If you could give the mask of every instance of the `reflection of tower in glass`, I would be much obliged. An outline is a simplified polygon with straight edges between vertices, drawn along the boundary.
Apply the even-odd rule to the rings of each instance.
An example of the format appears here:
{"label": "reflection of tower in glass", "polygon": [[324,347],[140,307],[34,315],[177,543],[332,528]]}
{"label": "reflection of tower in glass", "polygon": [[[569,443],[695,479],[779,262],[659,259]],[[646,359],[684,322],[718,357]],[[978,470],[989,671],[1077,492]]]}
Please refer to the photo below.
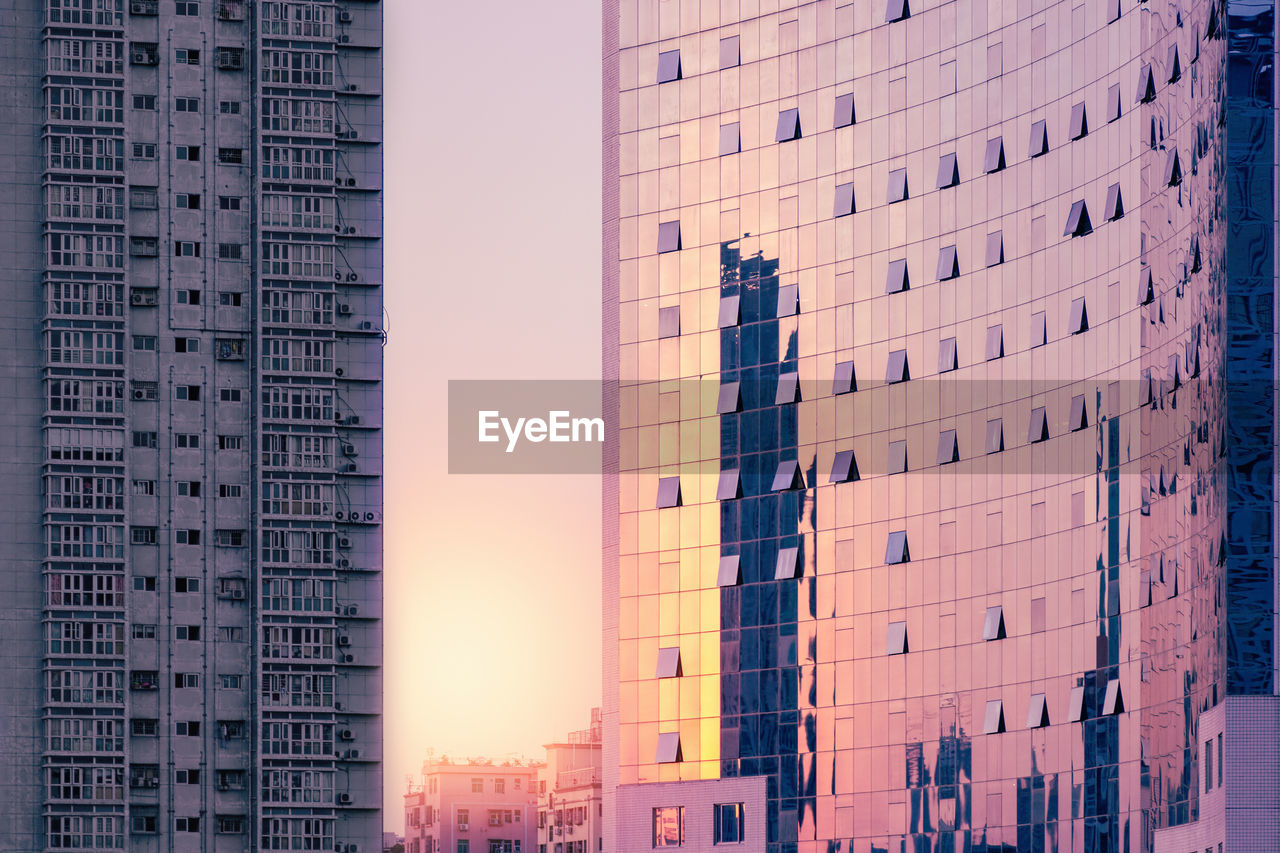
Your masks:
{"label": "reflection of tower in glass", "polygon": [[606,457],[620,462],[605,485],[606,798],[617,819],[605,846],[633,850],[652,844],[653,808],[682,808],[685,846],[715,845],[722,814],[741,814],[747,842],[773,853],[832,851],[1210,851],[1251,834],[1232,789],[1274,790],[1280,775],[1252,750],[1230,751],[1276,721],[1274,635],[1273,8],[1106,0],[1066,6],[821,2],[782,9],[610,0],[605,5],[604,370],[621,381]]}

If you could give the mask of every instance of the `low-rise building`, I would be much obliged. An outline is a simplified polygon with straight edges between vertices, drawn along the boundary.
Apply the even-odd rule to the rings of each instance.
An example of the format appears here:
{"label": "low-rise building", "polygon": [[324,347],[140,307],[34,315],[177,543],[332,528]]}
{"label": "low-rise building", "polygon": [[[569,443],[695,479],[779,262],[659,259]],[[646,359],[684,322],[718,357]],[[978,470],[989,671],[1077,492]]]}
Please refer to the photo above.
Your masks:
{"label": "low-rise building", "polygon": [[596,853],[602,849],[602,730],[599,708],[592,710],[591,724],[588,729],[570,733],[564,741],[546,744],[546,762],[539,775],[538,788],[537,853]]}
{"label": "low-rise building", "polygon": [[420,781],[411,783],[405,795],[405,853],[530,853],[536,840],[537,785],[542,764],[534,762],[508,762],[500,764],[483,760],[452,761],[444,757],[438,760],[430,759],[424,763]]}

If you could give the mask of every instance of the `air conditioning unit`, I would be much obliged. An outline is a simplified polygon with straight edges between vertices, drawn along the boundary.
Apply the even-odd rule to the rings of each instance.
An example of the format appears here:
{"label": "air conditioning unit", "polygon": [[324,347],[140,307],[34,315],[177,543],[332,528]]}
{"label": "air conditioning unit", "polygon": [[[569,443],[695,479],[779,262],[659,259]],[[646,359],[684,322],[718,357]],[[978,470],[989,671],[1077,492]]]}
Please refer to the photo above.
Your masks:
{"label": "air conditioning unit", "polygon": [[345,741],[352,741],[356,738],[354,732],[350,729],[344,729],[339,729],[339,739]]}
{"label": "air conditioning unit", "polygon": [[341,647],[347,647],[351,645],[350,637],[346,635],[338,635],[337,640],[337,645]]}
{"label": "air conditioning unit", "polygon": [[144,299],[144,294],[140,292],[134,292],[130,294],[130,304],[136,306],[140,306],[145,304]]}
{"label": "air conditioning unit", "polygon": [[358,85],[353,83],[348,85],[347,90],[353,92],[358,91]]}
{"label": "air conditioning unit", "polygon": [[346,607],[345,615],[349,617],[353,617],[358,615],[358,605],[352,604]]}
{"label": "air conditioning unit", "polygon": [[354,664],[356,661],[356,657],[352,654],[348,653],[341,656],[342,659],[341,662],[349,664]]}
{"label": "air conditioning unit", "polygon": [[367,522],[377,523],[381,521],[381,514],[373,511],[369,511],[364,513],[364,520]]}
{"label": "air conditioning unit", "polygon": [[133,398],[136,400],[141,400],[145,399],[145,392],[140,389],[133,389]]}
{"label": "air conditioning unit", "polygon": [[360,758],[360,750],[353,748],[345,751],[344,756],[348,759],[355,760]]}
{"label": "air conditioning unit", "polygon": [[356,180],[353,176],[346,179],[346,184],[348,187],[352,187],[356,186]]}
{"label": "air conditioning unit", "polygon": [[351,794],[344,792],[338,794],[337,801],[339,805],[350,805],[352,802]]}
{"label": "air conditioning unit", "polygon": [[357,450],[353,444],[343,442],[341,445],[341,454],[348,457],[353,457],[358,456]]}
{"label": "air conditioning unit", "polygon": [[359,278],[358,274],[354,272],[350,272],[347,276],[347,282],[356,282]]}
{"label": "air conditioning unit", "polygon": [[459,832],[465,832],[469,831],[469,824],[465,823],[460,823],[456,825]]}
{"label": "air conditioning unit", "polygon": [[337,15],[338,23],[352,23],[352,13],[347,10],[340,10]]}
{"label": "air conditioning unit", "polygon": [[372,321],[361,321],[358,326],[358,329],[362,331],[373,331],[374,327]]}
{"label": "air conditioning unit", "polygon": [[349,462],[344,465],[342,469],[344,473],[356,473],[358,470],[358,465],[354,462]]}
{"label": "air conditioning unit", "polygon": [[337,561],[338,568],[343,569],[349,569],[351,564],[349,559],[345,558],[339,558]]}
{"label": "air conditioning unit", "polygon": [[358,131],[352,129],[347,132],[347,138],[352,139],[358,139],[359,137]]}
{"label": "air conditioning unit", "polygon": [[337,312],[339,315],[346,316],[350,315],[352,313],[350,304],[346,303],[340,303],[337,307]]}
{"label": "air conditioning unit", "polygon": [[230,595],[233,600],[243,600],[245,597],[245,591],[241,589],[232,589]]}
{"label": "air conditioning unit", "polygon": [[154,788],[159,788],[159,779],[156,777],[151,777],[146,780],[147,787]]}
{"label": "air conditioning unit", "polygon": [[333,703],[335,711],[340,712],[344,710],[344,704],[340,701],[336,701]]}
{"label": "air conditioning unit", "polygon": [[348,843],[346,847],[345,853],[360,853],[360,847],[358,843]]}
{"label": "air conditioning unit", "polygon": [[346,34],[343,34],[339,36],[338,42],[345,44],[350,42],[350,36]]}
{"label": "air conditioning unit", "polygon": [[335,375],[340,378],[344,375],[344,369],[340,367],[336,367],[334,371]]}
{"label": "air conditioning unit", "polygon": [[346,519],[346,512],[342,510],[336,510],[334,514],[335,520],[342,521]]}
{"label": "air conditioning unit", "polygon": [[337,281],[341,281],[343,276],[344,275],[340,272],[335,272],[335,280]]}
{"label": "air conditioning unit", "polygon": [[341,549],[349,549],[351,546],[351,540],[347,537],[339,537],[337,543],[337,547]]}
{"label": "air conditioning unit", "polygon": [[346,417],[346,423],[350,425],[360,425],[360,416],[352,414]]}
{"label": "air conditioning unit", "polygon": [[217,783],[217,789],[220,791],[226,791],[230,790],[230,784],[225,781],[221,781]]}

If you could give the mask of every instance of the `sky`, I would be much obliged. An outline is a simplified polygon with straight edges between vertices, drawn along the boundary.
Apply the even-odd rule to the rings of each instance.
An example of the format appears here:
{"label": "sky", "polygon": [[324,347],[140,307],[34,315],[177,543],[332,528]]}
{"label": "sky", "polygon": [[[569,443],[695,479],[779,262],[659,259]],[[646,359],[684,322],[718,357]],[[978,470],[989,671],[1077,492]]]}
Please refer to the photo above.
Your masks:
{"label": "sky", "polygon": [[600,704],[600,478],[563,475],[448,475],[445,403],[449,379],[594,379],[600,375],[600,8],[596,2],[562,0],[552,3],[390,0],[384,3],[385,298],[389,324],[385,380],[385,826],[402,832],[405,778],[418,773],[429,749],[453,757],[543,757],[542,745],[587,725],[591,708]]}

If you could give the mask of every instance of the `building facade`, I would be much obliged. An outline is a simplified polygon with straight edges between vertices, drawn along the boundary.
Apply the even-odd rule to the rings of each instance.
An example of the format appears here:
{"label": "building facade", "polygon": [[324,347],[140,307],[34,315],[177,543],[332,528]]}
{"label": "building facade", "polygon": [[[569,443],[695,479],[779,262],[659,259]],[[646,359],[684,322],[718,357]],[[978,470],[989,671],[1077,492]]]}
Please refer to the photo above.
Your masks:
{"label": "building facade", "polygon": [[593,709],[590,728],[570,733],[564,741],[546,744],[546,760],[538,778],[538,853],[598,853],[602,848],[603,829],[602,770],[602,730],[600,708]]}
{"label": "building facade", "polygon": [[0,77],[5,105],[0,211],[5,223],[0,368],[6,386],[0,454],[5,499],[0,723],[0,851],[377,850],[381,842],[381,504],[382,500],[381,9],[379,2],[208,0],[11,0],[0,5]]}
{"label": "building facade", "polygon": [[506,763],[499,765],[483,760],[452,762],[446,757],[425,761],[420,780],[411,782],[404,798],[405,818],[405,853],[530,853],[537,842],[538,780],[542,765],[534,763]]}
{"label": "building facade", "polygon": [[1231,714],[1228,697],[1266,707],[1276,692],[1273,4],[1112,0],[813,0],[605,0],[603,63],[603,366],[608,430],[604,455],[605,849],[736,847],[773,853],[1172,850],[1184,840],[1203,850],[1247,850],[1206,809],[1232,814],[1232,789],[1206,786],[1217,738],[1252,743],[1274,723],[1267,712]]}

